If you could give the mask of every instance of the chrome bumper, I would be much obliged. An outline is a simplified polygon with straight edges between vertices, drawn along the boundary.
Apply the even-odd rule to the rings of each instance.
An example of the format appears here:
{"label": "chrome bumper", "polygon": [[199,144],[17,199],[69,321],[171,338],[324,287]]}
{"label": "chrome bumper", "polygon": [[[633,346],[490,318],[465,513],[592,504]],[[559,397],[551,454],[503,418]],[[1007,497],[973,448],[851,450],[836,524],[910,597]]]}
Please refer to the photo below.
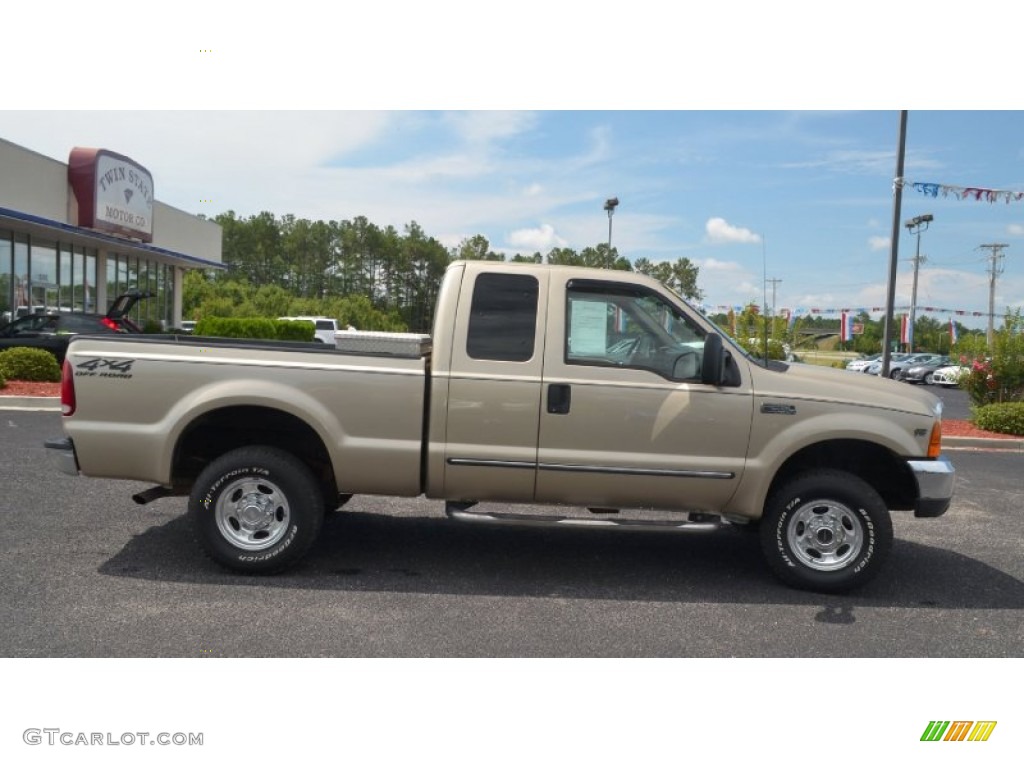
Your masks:
{"label": "chrome bumper", "polygon": [[908,464],[917,481],[918,489],[918,498],[914,509],[916,517],[938,517],[945,513],[949,506],[952,498],[955,479],[955,470],[951,462],[941,456],[934,460],[911,460]]}
{"label": "chrome bumper", "polygon": [[46,440],[44,444],[51,461],[61,473],[75,476],[79,475],[79,471],[73,443],[70,437]]}

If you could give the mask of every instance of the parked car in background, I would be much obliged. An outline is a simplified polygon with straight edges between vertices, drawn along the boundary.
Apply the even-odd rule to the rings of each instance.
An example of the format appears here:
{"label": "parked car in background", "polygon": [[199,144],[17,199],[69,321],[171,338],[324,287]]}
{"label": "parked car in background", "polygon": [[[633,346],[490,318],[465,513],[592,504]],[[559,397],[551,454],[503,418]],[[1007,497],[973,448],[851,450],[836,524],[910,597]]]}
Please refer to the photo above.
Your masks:
{"label": "parked car in background", "polygon": [[105,315],[63,311],[48,311],[33,313],[17,319],[0,329],[0,349],[16,347],[42,348],[54,354],[59,365],[63,363],[66,351],[71,338],[77,334],[143,333],[127,315],[138,301],[156,295],[151,292],[132,289],[116,298],[111,308]]}
{"label": "parked car in background", "polygon": [[180,330],[190,334],[193,333],[198,322],[194,320],[182,320],[180,326]]}
{"label": "parked car in background", "polygon": [[861,357],[851,361],[846,364],[846,371],[862,372],[873,363],[880,360],[882,356],[880,352],[876,354]]}
{"label": "parked car in background", "polygon": [[[871,375],[881,375],[883,360],[880,354],[878,358],[869,365],[862,369],[862,372]],[[908,353],[892,353],[890,356],[890,376],[894,366],[897,366],[910,356]]]}
{"label": "parked car in background", "polygon": [[929,363],[941,360],[943,356],[933,353],[915,353],[899,363],[890,367],[890,377],[899,380],[904,380],[907,371],[912,367]]}
{"label": "parked car in background", "polygon": [[934,372],[939,368],[950,365],[951,362],[949,357],[945,355],[936,355],[934,359],[914,364],[904,369],[900,377],[903,381],[914,384],[922,383],[925,384],[932,384],[932,377]]}
{"label": "parked car in background", "polygon": [[970,372],[970,367],[957,364],[953,364],[936,369],[931,376],[931,383],[937,385],[947,388],[955,387],[959,385],[960,378]]}

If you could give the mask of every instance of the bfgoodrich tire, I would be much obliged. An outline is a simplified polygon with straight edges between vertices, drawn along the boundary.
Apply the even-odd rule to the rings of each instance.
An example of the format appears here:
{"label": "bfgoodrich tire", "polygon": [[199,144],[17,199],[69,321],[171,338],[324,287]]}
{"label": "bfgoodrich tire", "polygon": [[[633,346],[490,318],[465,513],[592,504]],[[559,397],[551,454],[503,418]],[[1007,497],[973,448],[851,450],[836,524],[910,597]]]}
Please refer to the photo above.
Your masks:
{"label": "bfgoodrich tire", "polygon": [[318,482],[307,466],[286,451],[266,446],[251,446],[230,451],[212,462],[200,475],[193,486],[189,507],[195,533],[200,545],[213,560],[226,567],[243,573],[262,574],[278,572],[296,563],[307,551],[319,533],[322,524],[324,505]]}
{"label": "bfgoodrich tire", "polygon": [[830,593],[846,591],[864,584],[876,575],[890,551],[893,537],[892,524],[887,507],[876,491],[860,478],[842,471],[820,470],[800,475],[771,494],[760,527],[762,549],[769,566],[782,581],[797,588]]}

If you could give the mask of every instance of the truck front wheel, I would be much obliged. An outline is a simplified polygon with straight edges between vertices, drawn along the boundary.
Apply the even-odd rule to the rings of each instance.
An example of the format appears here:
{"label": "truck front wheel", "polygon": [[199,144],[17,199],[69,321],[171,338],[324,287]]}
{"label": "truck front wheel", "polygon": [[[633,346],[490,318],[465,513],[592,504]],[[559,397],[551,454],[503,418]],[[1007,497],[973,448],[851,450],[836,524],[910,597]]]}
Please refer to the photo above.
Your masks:
{"label": "truck front wheel", "polygon": [[856,476],[842,471],[818,470],[798,476],[772,493],[767,502],[760,529],[762,550],[771,569],[781,580],[794,587],[823,592],[842,592],[864,584],[876,575],[891,548],[893,533],[891,520],[886,505],[874,488]]}
{"label": "truck front wheel", "polygon": [[194,530],[201,546],[214,561],[233,570],[253,574],[262,574],[278,572],[297,562],[307,551],[319,533],[322,524],[324,505],[317,481],[310,469],[290,453],[269,446],[253,446],[233,450],[216,459],[200,474],[193,487],[189,504]]}

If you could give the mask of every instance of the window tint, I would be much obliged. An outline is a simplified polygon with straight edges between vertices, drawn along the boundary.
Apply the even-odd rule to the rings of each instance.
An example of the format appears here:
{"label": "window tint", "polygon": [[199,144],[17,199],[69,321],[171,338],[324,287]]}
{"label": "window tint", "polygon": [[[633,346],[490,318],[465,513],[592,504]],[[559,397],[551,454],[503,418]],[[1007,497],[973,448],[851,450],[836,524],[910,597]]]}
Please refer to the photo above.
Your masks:
{"label": "window tint", "polygon": [[704,331],[660,295],[630,286],[588,281],[574,281],[568,289],[566,360],[567,364],[596,365],[649,370],[667,379],[679,381],[699,378],[703,351]]}
{"label": "window tint", "polygon": [[95,333],[107,330],[102,324],[100,319],[93,316],[70,314],[61,316],[61,330],[65,332],[74,333]]}
{"label": "window tint", "polygon": [[535,277],[528,275],[500,274],[482,274],[477,277],[471,306],[466,353],[473,359],[524,362],[531,359],[534,353],[538,295],[538,283]]}

